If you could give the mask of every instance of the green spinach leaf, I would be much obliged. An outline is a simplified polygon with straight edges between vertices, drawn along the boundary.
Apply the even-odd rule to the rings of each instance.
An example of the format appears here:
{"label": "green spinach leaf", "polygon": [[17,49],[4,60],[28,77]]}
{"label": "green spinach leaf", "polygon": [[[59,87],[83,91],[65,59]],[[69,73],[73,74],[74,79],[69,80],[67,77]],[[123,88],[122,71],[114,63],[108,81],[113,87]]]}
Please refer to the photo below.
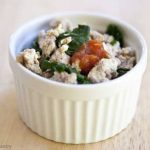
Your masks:
{"label": "green spinach leaf", "polygon": [[121,76],[128,72],[130,69],[126,68],[119,68],[117,69],[118,75],[119,76]]}
{"label": "green spinach leaf", "polygon": [[90,27],[86,25],[77,25],[79,26],[72,31],[71,32],[67,32],[60,34],[56,40],[56,43],[58,47],[60,42],[60,41],[65,38],[67,37],[71,37],[72,39],[72,40],[68,45],[69,47],[67,51],[66,52],[67,54],[71,56],[74,52],[78,50],[82,44],[88,41],[90,36]]}
{"label": "green spinach leaf", "polygon": [[51,62],[47,60],[42,60],[40,64],[40,66],[42,70],[42,71],[46,71],[48,69],[52,72],[58,71],[59,72],[66,72],[70,74],[72,73],[76,73],[77,75],[77,80],[79,84],[87,84],[91,83],[90,80],[87,79],[87,77],[79,73],[76,69],[71,67],[71,66],[61,63],[53,62]]}
{"label": "green spinach leaf", "polygon": [[121,30],[117,25],[111,24],[109,25],[108,25],[106,33],[108,33],[108,34],[113,36],[115,39],[115,40],[120,42],[120,44],[121,48],[124,44],[124,41],[123,34]]}
{"label": "green spinach leaf", "polygon": [[38,42],[38,38],[36,38],[32,45],[32,49],[33,48],[37,51],[41,53],[42,53],[42,50],[39,46]]}
{"label": "green spinach leaf", "polygon": [[114,38],[113,41],[110,43],[112,46],[116,44],[116,42],[117,42]]}

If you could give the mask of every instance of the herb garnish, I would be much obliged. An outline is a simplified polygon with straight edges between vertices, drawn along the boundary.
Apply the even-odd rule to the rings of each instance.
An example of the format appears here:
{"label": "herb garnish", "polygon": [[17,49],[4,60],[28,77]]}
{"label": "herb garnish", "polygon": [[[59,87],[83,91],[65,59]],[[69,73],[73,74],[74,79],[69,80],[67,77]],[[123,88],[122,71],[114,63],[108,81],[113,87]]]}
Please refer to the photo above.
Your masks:
{"label": "herb garnish", "polygon": [[131,69],[125,68],[119,68],[117,69],[118,75],[118,77],[123,75],[129,71]]}
{"label": "herb garnish", "polygon": [[79,73],[76,69],[71,67],[71,66],[61,63],[53,62],[51,62],[47,60],[42,60],[40,66],[42,70],[42,71],[46,71],[48,69],[52,72],[58,71],[59,72],[66,72],[70,74],[72,73],[76,73],[77,75],[77,80],[79,84],[87,84],[91,83],[90,80],[87,79],[87,77]]}
{"label": "herb garnish", "polygon": [[124,44],[123,34],[119,27],[113,24],[109,24],[111,25],[108,25],[106,33],[113,36],[115,39],[115,40],[120,42],[120,44],[121,48]]}
{"label": "herb garnish", "polygon": [[39,46],[38,42],[38,38],[36,38],[33,43],[32,45],[32,49],[33,48],[38,52],[42,53],[42,50]]}
{"label": "herb garnish", "polygon": [[113,39],[110,44],[112,45],[112,46],[116,44],[117,41],[114,39]]}
{"label": "herb garnish", "polygon": [[66,52],[67,54],[71,56],[72,54],[73,56],[73,53],[79,49],[81,45],[89,40],[90,34],[90,27],[86,25],[77,25],[79,26],[72,31],[71,32],[67,32],[60,34],[56,40],[56,42],[57,46],[58,46],[61,40],[67,37],[71,37],[72,39],[72,40],[68,45],[69,47],[67,51]]}

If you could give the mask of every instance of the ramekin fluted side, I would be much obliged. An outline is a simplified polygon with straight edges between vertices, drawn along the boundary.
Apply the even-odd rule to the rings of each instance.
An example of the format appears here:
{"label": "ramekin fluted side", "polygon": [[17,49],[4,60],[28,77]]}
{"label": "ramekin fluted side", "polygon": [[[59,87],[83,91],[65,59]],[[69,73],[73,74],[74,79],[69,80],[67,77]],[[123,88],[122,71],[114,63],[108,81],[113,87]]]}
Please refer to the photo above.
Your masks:
{"label": "ramekin fluted side", "polygon": [[80,143],[89,143],[98,141],[106,139],[118,133],[128,125],[134,116],[136,107],[138,94],[139,86],[134,84],[129,86],[124,89],[122,89],[117,93],[113,95],[109,95],[105,98],[102,97],[98,99],[85,100],[81,101],[76,100],[58,99],[51,98],[50,95],[48,96],[41,92],[41,93],[37,92],[35,88],[30,88],[26,86],[17,78],[16,79],[17,97],[18,101],[19,109],[21,117],[25,124],[35,132],[44,137],[58,142],[79,144]]}

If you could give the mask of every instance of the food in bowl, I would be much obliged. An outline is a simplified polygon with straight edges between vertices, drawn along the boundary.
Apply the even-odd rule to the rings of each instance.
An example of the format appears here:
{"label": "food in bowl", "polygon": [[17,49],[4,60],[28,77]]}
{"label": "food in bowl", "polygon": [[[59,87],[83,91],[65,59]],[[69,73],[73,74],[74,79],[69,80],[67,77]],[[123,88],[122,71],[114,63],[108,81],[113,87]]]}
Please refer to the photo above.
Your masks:
{"label": "food in bowl", "polygon": [[110,80],[114,79],[121,76],[133,68],[136,63],[136,55],[135,51],[132,47],[126,46],[125,47],[123,34],[120,28],[114,24],[109,24],[105,33],[92,29],[90,25],[80,24],[74,28],[69,20],[62,20],[52,19],[49,24],[49,29],[40,31],[32,46],[23,50],[17,57],[17,61],[22,64],[28,69],[37,74],[43,77],[60,82],[68,83],[73,84],[88,84],[104,82]]}

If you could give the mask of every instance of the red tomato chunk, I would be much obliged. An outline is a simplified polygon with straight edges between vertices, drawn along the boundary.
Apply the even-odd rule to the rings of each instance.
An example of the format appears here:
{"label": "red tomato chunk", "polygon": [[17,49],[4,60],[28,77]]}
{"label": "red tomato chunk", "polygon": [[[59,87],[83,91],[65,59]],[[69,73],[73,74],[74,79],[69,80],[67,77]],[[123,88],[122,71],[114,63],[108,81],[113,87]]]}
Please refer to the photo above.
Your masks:
{"label": "red tomato chunk", "polygon": [[84,74],[88,74],[88,73],[96,64],[100,59],[108,57],[108,55],[106,51],[104,49],[102,43],[99,42],[95,40],[91,40],[81,46],[79,50],[76,52],[74,54],[71,59],[71,64],[74,63],[79,62],[79,67],[81,68],[81,72]]}

